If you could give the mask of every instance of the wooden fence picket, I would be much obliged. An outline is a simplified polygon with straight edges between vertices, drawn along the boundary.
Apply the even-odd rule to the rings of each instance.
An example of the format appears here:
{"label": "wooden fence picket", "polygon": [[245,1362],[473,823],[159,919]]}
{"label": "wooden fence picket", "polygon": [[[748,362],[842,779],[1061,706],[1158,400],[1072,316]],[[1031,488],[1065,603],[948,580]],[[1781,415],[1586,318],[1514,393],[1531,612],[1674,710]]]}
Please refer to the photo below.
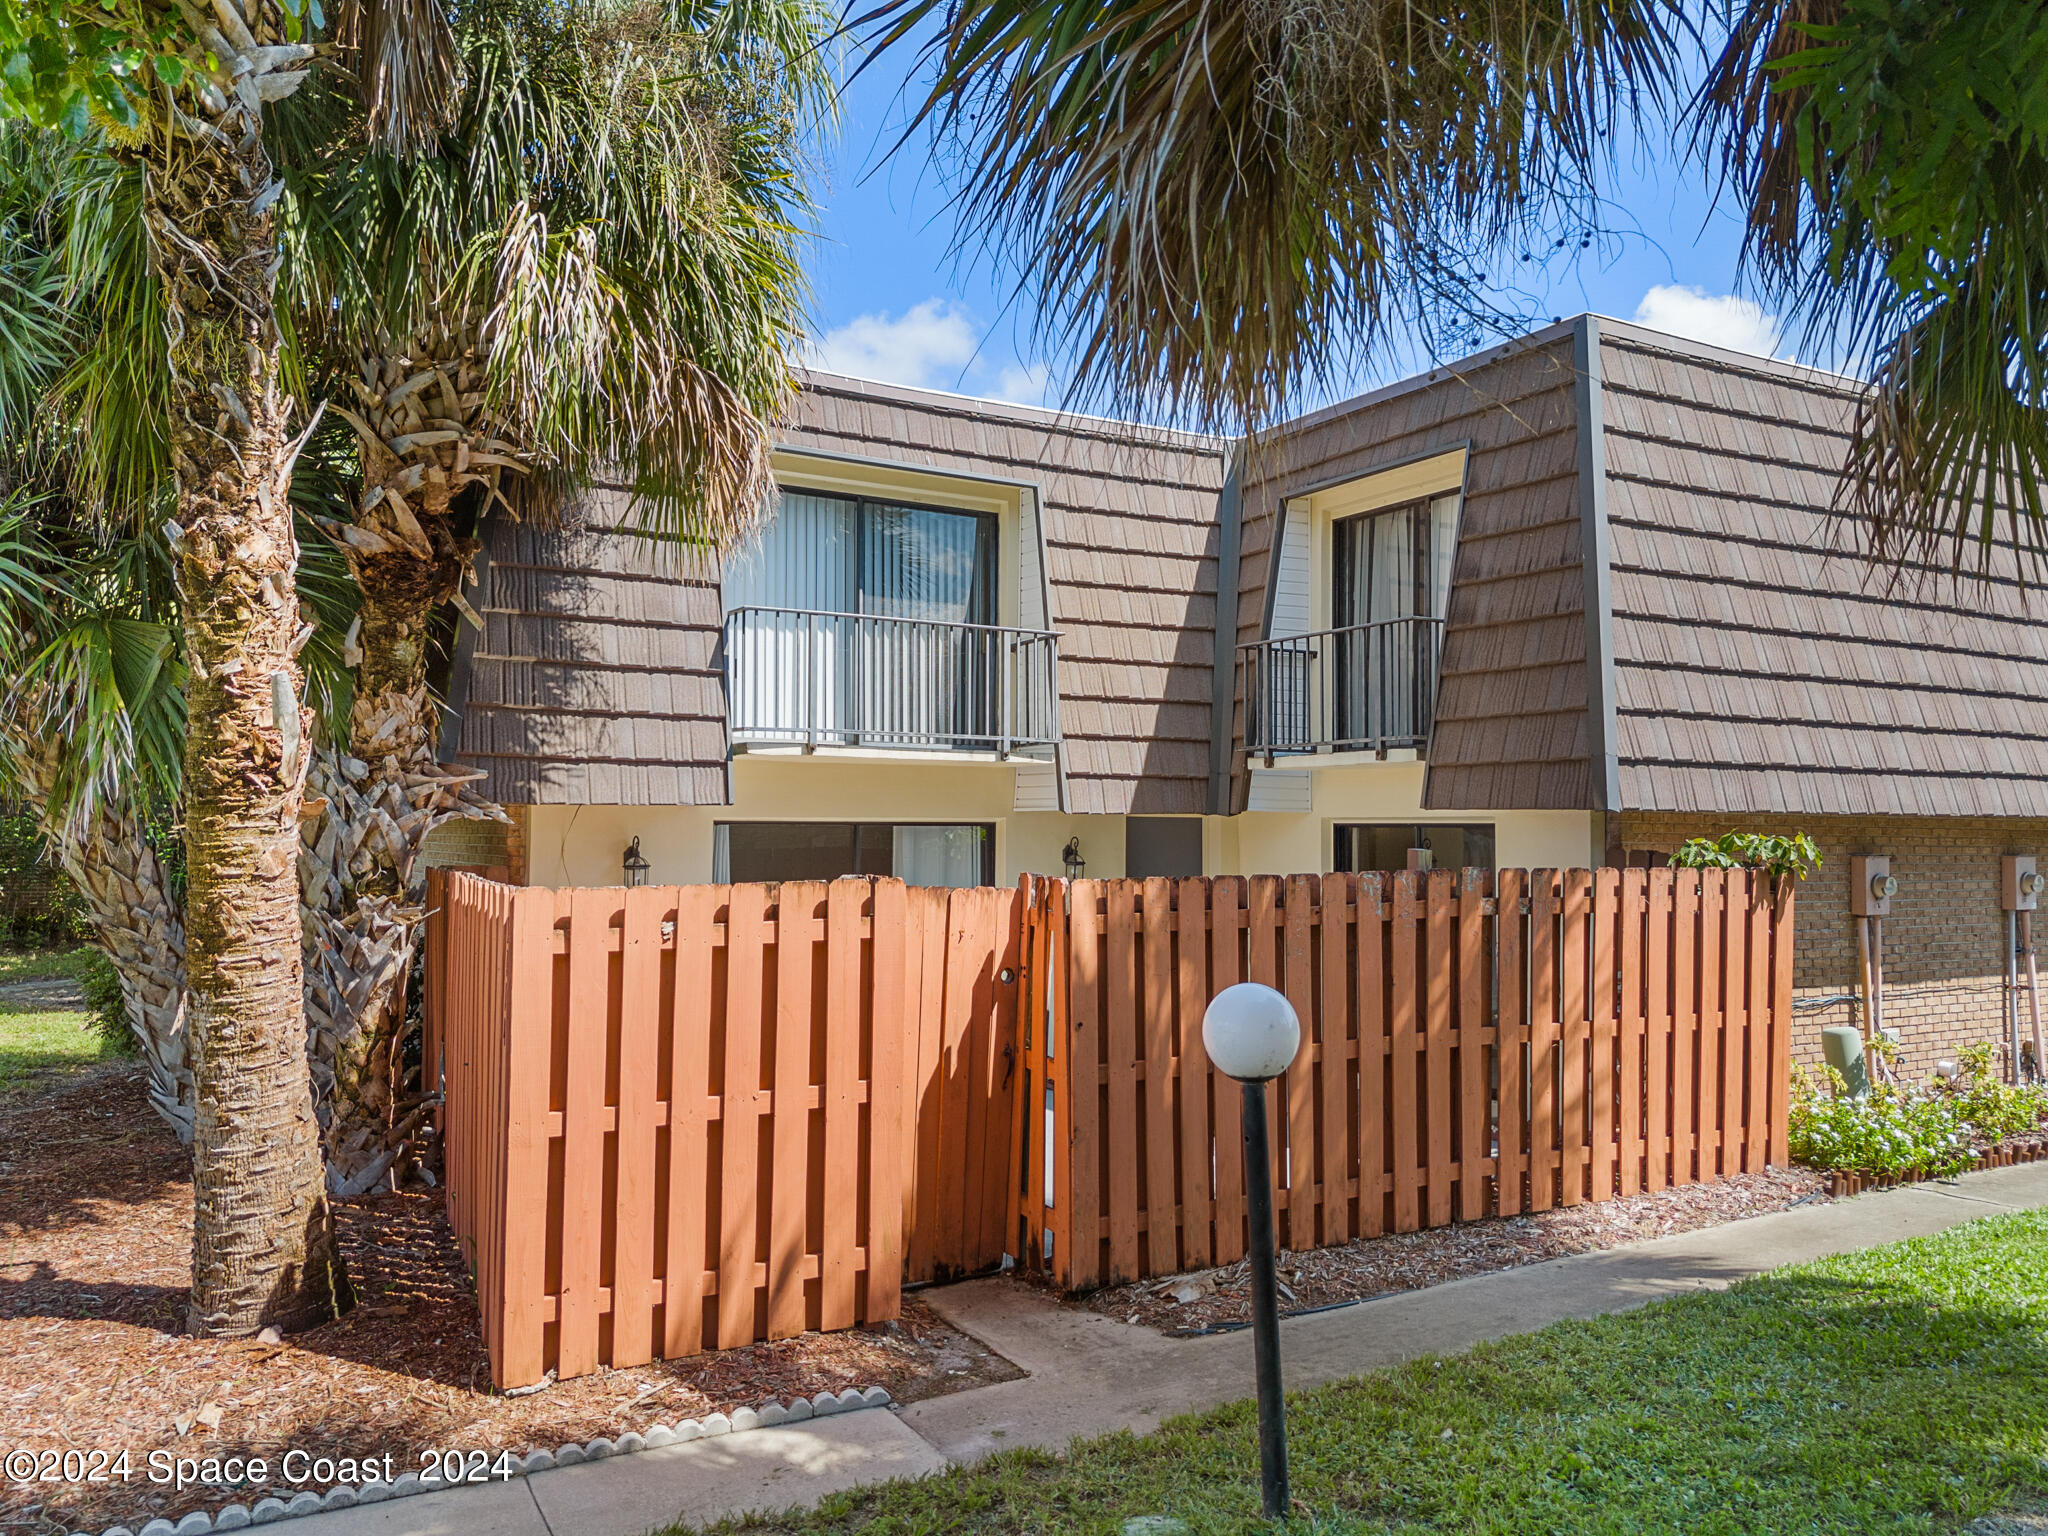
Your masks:
{"label": "wooden fence picket", "polygon": [[[1229,1265],[1243,1257],[1247,1247],[1246,1214],[1243,1174],[1241,1091],[1236,1083],[1211,1070],[1214,1146],[1212,1161],[1215,1183],[1215,1263]],[[1240,877],[1220,877],[1212,881],[1205,880],[1211,913],[1209,997],[1245,979],[1242,968],[1246,886]]]}
{"label": "wooden fence picket", "polygon": [[1200,1036],[1208,1000],[1243,978],[1280,988],[1302,1018],[1303,1048],[1268,1092],[1282,1243],[1293,1249],[1726,1177],[1784,1159],[1791,1026],[1791,895],[1746,872],[1512,870],[1093,882],[1024,878],[1015,890],[923,890],[886,879],[556,892],[437,873],[427,941],[450,1221],[474,1273],[495,1383],[504,1387],[895,1316],[904,1284],[992,1268],[1006,1254],[1075,1288],[1239,1261],[1246,1248],[1238,1086],[1211,1069]]}

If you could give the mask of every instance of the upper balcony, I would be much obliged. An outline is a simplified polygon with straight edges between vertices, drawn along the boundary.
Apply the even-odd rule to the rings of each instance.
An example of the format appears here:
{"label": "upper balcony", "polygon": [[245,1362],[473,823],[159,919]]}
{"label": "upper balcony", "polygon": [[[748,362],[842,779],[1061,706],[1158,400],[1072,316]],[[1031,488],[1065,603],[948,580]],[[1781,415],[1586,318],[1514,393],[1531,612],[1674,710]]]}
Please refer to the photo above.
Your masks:
{"label": "upper balcony", "polygon": [[1057,637],[1051,632],[984,624],[752,605],[733,608],[726,617],[724,641],[729,736],[733,745],[988,753],[1004,759],[1021,750],[1052,747],[1059,737],[1056,711]]}
{"label": "upper balcony", "polygon": [[1241,645],[1238,652],[1246,702],[1245,741],[1247,753],[1271,763],[1279,755],[1369,752],[1383,757],[1391,750],[1424,750],[1431,728],[1444,626],[1441,617],[1408,616]]}

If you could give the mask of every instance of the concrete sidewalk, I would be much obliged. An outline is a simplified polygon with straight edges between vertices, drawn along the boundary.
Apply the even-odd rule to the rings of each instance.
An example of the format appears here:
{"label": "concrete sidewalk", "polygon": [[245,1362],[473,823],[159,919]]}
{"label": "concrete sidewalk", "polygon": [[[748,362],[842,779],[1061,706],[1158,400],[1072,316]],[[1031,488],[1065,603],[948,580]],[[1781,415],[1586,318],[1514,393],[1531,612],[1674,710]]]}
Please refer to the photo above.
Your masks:
{"label": "concrete sidewalk", "polygon": [[[1125,1428],[1144,1433],[1165,1419],[1248,1395],[1252,1346],[1249,1331],[1178,1341],[1086,1311],[1062,1308],[1029,1287],[991,1279],[926,1292],[933,1308],[1025,1369],[1027,1376],[896,1409],[871,1409],[546,1471],[486,1488],[437,1493],[294,1520],[289,1536],[629,1536],[679,1520],[700,1525],[733,1513],[810,1505],[846,1487],[928,1474],[1018,1445],[1063,1448],[1071,1439]],[[1287,1321],[1281,1326],[1288,1386],[1300,1388],[1574,1318],[1623,1311],[1684,1291],[1713,1288],[1783,1265],[1934,1232],[2003,1210],[2048,1206],[2048,1162],[1968,1175],[1953,1183],[1914,1186],[1472,1278]]]}

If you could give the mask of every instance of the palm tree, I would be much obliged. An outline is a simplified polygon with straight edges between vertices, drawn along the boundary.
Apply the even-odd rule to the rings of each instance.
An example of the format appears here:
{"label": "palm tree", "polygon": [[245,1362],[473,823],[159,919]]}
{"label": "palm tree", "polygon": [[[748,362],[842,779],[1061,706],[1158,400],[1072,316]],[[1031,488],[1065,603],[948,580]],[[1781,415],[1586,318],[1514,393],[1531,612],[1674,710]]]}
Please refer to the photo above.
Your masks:
{"label": "palm tree", "polygon": [[12,681],[0,705],[0,778],[34,815],[59,865],[82,895],[99,945],[115,964],[127,1022],[147,1071],[150,1104],[183,1143],[193,1140],[195,1093],[186,1044],[183,908],[148,824],[148,808],[173,800],[182,738],[183,708],[175,628],[150,612],[150,588],[167,595],[169,582],[140,583],[132,566],[145,559],[167,578],[167,561],[135,544],[86,549],[81,559],[62,556],[47,536],[46,494],[17,489],[0,509],[0,564],[11,553],[38,578],[31,591],[0,592],[0,666]]}
{"label": "palm tree", "polygon": [[962,238],[986,246],[1036,301],[1045,342],[1074,358],[1073,392],[1124,410],[1244,427],[1272,420],[1300,384],[1334,380],[1395,324],[1421,325],[1426,340],[1506,321],[1484,291],[1487,261],[1511,244],[1580,242],[1597,223],[1593,180],[1617,117],[1666,91],[1681,21],[1673,0],[1502,0],[1454,9],[1363,0],[886,0],[859,20],[883,48],[930,33],[923,50],[934,80],[912,120],[957,146]]}
{"label": "palm tree", "polygon": [[1805,317],[1809,335],[1868,381],[1855,418],[1839,500],[1867,524],[1877,559],[1992,570],[2002,546],[2027,551],[2036,570],[2048,565],[2048,371],[2048,158],[2032,103],[2048,52],[2048,21],[2036,6],[1865,6],[1841,0],[1752,0],[1734,8],[1730,35],[1693,106],[1699,139],[1744,207],[1747,265],[1766,297]]}
{"label": "palm tree", "polygon": [[[196,1333],[240,1334],[313,1325],[347,1304],[348,1283],[335,1242],[307,1076],[295,861],[311,725],[298,657],[305,640],[294,581],[298,552],[288,491],[307,428],[289,424],[275,296],[277,180],[264,137],[265,109],[302,85],[317,55],[300,15],[270,0],[214,0],[209,12],[147,0],[0,7],[0,53],[9,54],[0,109],[79,135],[99,124],[142,174],[139,225],[147,241],[163,316],[168,457],[177,505],[165,531],[175,562],[187,670],[183,786],[186,823],[186,1031],[194,1077],[195,1244],[188,1326]],[[365,2],[342,7],[337,50],[367,88],[369,116],[396,141],[430,128],[453,79],[439,8],[425,0],[393,20]]]}
{"label": "palm tree", "polygon": [[[160,528],[173,494],[165,454],[161,319],[138,221],[141,175],[91,145],[71,145],[0,123],[0,270],[9,274],[13,324],[0,333],[0,506],[0,559],[20,577],[0,589],[0,781],[32,809],[53,856],[85,898],[95,935],[120,980],[126,1017],[148,1071],[150,1103],[183,1143],[194,1135],[194,1085],[186,1047],[183,900],[160,838],[179,819],[184,672],[173,568]],[[320,698],[335,697],[339,636],[351,617],[353,587],[322,542],[301,559],[296,586],[321,623],[303,656]],[[293,479],[295,504],[335,497],[330,479],[302,473]]]}
{"label": "palm tree", "polygon": [[480,515],[543,518],[599,475],[630,484],[641,525],[672,547],[723,546],[745,530],[767,496],[769,427],[787,405],[805,298],[798,253],[807,212],[798,135],[824,101],[830,13],[813,0],[735,0],[662,6],[639,0],[584,0],[569,6],[490,0],[461,12],[457,37],[465,85],[449,127],[418,157],[321,151],[360,140],[335,122],[353,109],[345,98],[313,94],[282,121],[294,206],[284,279],[301,339],[327,356],[334,412],[352,427],[362,480],[349,515],[325,523],[364,594],[359,625],[348,638],[357,673],[347,742],[314,754],[312,790],[325,809],[307,824],[301,867],[311,1056],[333,1194],[362,1193],[399,1157],[430,1097],[400,1085],[407,983],[423,922],[420,846],[450,816],[503,816],[435,758],[439,714],[428,683],[431,621],[446,603],[462,608]]}

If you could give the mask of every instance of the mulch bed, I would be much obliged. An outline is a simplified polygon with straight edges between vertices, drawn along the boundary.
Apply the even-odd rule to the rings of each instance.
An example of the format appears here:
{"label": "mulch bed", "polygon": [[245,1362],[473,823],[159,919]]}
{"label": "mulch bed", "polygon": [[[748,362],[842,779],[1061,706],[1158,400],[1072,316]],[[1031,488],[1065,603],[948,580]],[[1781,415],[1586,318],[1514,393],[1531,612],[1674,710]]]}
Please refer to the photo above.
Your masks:
{"label": "mulch bed", "polygon": [[[1515,1217],[1491,1218],[1309,1251],[1281,1254],[1282,1313],[1310,1310],[1706,1227],[1828,1199],[1825,1175],[1805,1167],[1771,1168],[1706,1185],[1690,1185]],[[1243,1325],[1250,1321],[1250,1284],[1245,1262],[1222,1268],[1098,1290],[1081,1299],[1082,1304],[1107,1315],[1177,1335]]]}
{"label": "mulch bed", "polygon": [[434,1192],[387,1194],[343,1209],[343,1239],[361,1302],[345,1319],[276,1344],[182,1337],[192,1224],[188,1157],[146,1106],[138,1070],[103,1068],[0,1101],[0,1450],[127,1448],[136,1471],[127,1484],[0,1483],[0,1532],[91,1531],[290,1491],[245,1485],[174,1493],[146,1482],[147,1453],[162,1447],[179,1456],[266,1455],[275,1461],[294,1446],[317,1455],[393,1455],[397,1471],[416,1470],[422,1452],[451,1449],[526,1452],[801,1394],[880,1384],[903,1402],[1019,1375],[1015,1368],[908,1296],[900,1322],[597,1373],[515,1399],[493,1394],[469,1282]]}

